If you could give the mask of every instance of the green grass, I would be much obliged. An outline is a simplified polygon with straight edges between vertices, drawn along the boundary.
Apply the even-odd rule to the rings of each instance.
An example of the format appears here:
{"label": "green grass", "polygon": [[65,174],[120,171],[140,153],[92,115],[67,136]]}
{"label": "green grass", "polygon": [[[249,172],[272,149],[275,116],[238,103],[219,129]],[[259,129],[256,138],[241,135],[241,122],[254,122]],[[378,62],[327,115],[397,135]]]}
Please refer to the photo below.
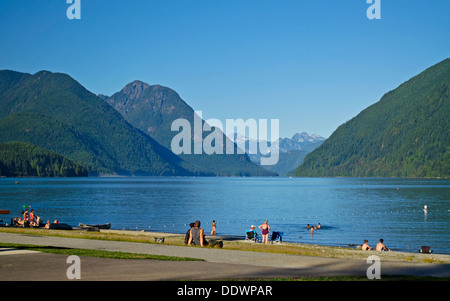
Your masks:
{"label": "green grass", "polygon": [[201,261],[201,259],[198,259],[186,257],[179,257],[158,255],[142,254],[136,253],[120,252],[100,250],[82,249],[74,248],[70,248],[47,246],[28,245],[22,244],[18,244],[0,243],[0,248],[8,248],[37,251],[45,253],[59,254],[64,255],[72,255],[94,257],[104,258],[121,259],[144,259],[157,260],[180,261]]}
{"label": "green grass", "polygon": [[421,276],[397,275],[386,275],[381,277],[381,279],[369,279],[365,276],[356,276],[348,275],[346,276],[323,276],[292,278],[273,278],[265,279],[267,278],[255,279],[222,279],[219,281],[282,281],[327,281],[369,281],[373,282],[388,281],[449,281],[450,279],[445,277]]}

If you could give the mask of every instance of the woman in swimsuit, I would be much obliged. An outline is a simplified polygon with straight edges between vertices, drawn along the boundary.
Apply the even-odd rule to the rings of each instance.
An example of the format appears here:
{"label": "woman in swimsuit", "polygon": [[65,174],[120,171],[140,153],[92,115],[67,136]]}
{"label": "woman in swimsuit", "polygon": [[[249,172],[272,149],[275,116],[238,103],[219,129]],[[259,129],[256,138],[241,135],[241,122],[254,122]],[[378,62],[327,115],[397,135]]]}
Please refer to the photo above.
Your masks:
{"label": "woman in swimsuit", "polygon": [[212,223],[212,228],[211,235],[214,236],[216,235],[216,224],[214,219]]}
{"label": "woman in swimsuit", "polygon": [[267,245],[268,243],[268,237],[270,229],[270,227],[267,220],[266,219],[263,225],[262,223],[259,227],[260,230],[262,230],[262,243],[266,242]]}

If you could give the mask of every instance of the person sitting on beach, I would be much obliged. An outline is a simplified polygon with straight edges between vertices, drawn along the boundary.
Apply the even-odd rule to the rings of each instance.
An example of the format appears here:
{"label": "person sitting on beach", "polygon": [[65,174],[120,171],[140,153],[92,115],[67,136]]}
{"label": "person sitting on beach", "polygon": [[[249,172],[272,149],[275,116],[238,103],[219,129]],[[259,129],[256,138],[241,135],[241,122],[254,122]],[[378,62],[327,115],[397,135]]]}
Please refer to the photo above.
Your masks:
{"label": "person sitting on beach", "polygon": [[50,227],[50,222],[48,219],[47,222],[45,226],[44,227],[45,229],[49,229]]}
{"label": "person sitting on beach", "polygon": [[251,225],[250,230],[247,230],[247,232],[254,232],[254,234],[258,234],[257,233],[255,229],[255,225]]}
{"label": "person sitting on beach", "polygon": [[14,226],[23,227],[23,222],[21,218],[19,218],[15,217],[14,220]]}
{"label": "person sitting on beach", "polygon": [[255,225],[251,225],[251,229],[246,231],[247,235],[247,238],[256,240],[258,236],[258,235],[255,229]]}
{"label": "person sitting on beach", "polygon": [[383,239],[380,239],[378,244],[376,246],[376,250],[379,251],[388,251],[387,247],[383,244]]}
{"label": "person sitting on beach", "polygon": [[190,229],[186,232],[185,239],[185,244],[188,244],[190,236],[190,232],[192,228],[193,228],[195,223],[193,222],[188,225],[190,225]]}
{"label": "person sitting on beach", "polygon": [[194,224],[190,231],[190,236],[188,241],[188,245],[192,245],[190,244],[192,243],[197,246],[202,246],[203,248],[204,242],[204,232],[203,228],[200,228],[200,224],[201,224],[199,220],[196,220]]}
{"label": "person sitting on beach", "polygon": [[362,250],[364,251],[369,250],[373,250],[373,248],[368,245],[368,240],[364,240],[364,244],[362,246]]}

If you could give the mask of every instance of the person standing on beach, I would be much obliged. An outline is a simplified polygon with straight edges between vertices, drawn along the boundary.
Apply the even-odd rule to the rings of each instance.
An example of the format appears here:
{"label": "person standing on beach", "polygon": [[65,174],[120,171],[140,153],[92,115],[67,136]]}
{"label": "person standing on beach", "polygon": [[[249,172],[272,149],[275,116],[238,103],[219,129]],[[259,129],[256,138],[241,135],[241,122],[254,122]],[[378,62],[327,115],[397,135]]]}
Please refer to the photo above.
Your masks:
{"label": "person standing on beach", "polygon": [[212,225],[212,227],[211,236],[215,236],[216,234],[216,224],[215,220],[213,220]]}
{"label": "person standing on beach", "polygon": [[268,244],[268,238],[270,230],[270,225],[269,227],[268,222],[266,219],[265,222],[259,226],[259,228],[262,232],[262,240],[261,244],[262,243],[266,242],[264,243]]}

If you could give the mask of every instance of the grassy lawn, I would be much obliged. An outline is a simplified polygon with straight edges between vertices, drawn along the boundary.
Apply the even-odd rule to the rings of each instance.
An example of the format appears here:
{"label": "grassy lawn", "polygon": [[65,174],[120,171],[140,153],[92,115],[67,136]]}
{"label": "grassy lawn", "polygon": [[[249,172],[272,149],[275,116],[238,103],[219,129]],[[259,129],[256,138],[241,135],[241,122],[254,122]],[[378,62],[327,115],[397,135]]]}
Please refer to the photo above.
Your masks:
{"label": "grassy lawn", "polygon": [[45,253],[49,253],[67,255],[72,255],[94,257],[106,258],[121,259],[145,259],[158,260],[181,261],[203,261],[200,259],[185,257],[180,257],[157,255],[143,254],[111,251],[86,249],[45,246],[18,244],[0,243],[0,248],[7,248],[38,251]]}

